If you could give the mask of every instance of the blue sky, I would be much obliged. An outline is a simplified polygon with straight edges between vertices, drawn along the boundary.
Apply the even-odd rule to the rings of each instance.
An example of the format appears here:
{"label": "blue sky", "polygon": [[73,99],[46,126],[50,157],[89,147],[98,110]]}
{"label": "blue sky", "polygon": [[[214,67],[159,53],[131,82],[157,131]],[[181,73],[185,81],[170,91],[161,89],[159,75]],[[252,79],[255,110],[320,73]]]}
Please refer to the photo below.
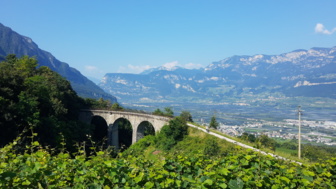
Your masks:
{"label": "blue sky", "polygon": [[86,76],[100,78],[106,73],[126,72],[131,73],[138,73],[142,70],[163,65],[170,66],[176,65],[189,68],[204,67],[211,63],[234,55],[279,54],[298,49],[308,49],[312,47],[336,47],[336,0],[236,0],[232,1],[216,0],[102,0],[98,1],[60,0],[55,1],[47,0],[0,0],[0,22],[9,27],[20,34],[30,37],[42,49],[50,52],[57,58],[82,72]]}

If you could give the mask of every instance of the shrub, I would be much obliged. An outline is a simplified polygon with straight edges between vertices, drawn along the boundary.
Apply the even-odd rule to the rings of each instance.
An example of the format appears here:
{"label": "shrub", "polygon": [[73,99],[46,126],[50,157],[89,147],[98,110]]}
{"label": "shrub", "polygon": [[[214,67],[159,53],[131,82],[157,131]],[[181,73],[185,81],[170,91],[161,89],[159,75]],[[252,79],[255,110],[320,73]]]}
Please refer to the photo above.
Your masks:
{"label": "shrub", "polygon": [[188,127],[186,124],[185,120],[180,117],[177,117],[168,122],[170,123],[169,124],[164,126],[159,133],[157,139],[157,147],[161,148],[164,150],[168,150],[172,147],[179,141],[183,140],[184,136],[188,134]]}

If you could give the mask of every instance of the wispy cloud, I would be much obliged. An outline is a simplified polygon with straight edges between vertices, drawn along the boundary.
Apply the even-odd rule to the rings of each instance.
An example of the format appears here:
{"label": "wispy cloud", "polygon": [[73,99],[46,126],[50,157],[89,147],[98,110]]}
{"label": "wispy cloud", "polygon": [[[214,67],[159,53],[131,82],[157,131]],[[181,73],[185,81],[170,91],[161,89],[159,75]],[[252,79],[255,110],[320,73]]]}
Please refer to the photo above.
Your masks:
{"label": "wispy cloud", "polygon": [[84,74],[86,76],[95,78],[99,78],[104,77],[102,76],[106,73],[105,72],[98,68],[98,67],[90,65],[86,65],[82,71],[81,69],[82,74]]}
{"label": "wispy cloud", "polygon": [[[132,65],[130,64],[126,66],[120,66],[118,70],[118,73],[132,73],[137,74],[149,69],[153,68],[155,68],[149,65],[142,65],[140,66],[136,65]],[[162,66],[168,69],[169,69],[173,68],[177,66],[189,69],[198,69],[202,67],[202,65],[200,64],[189,63],[185,64],[184,65],[179,63],[178,61],[171,61],[173,62],[168,62],[163,64]]]}
{"label": "wispy cloud", "polygon": [[153,67],[150,66],[148,65],[139,66],[133,65],[128,64],[130,65],[127,65],[127,67],[123,66],[120,66],[118,70],[119,73],[133,73],[137,74],[142,72]]}
{"label": "wispy cloud", "polygon": [[198,69],[202,67],[202,65],[201,64],[187,63],[189,64],[185,64],[184,67],[188,69]]}
{"label": "wispy cloud", "polygon": [[336,33],[336,27],[331,30],[326,29],[324,25],[320,23],[317,23],[315,27],[315,32],[318,33],[330,35],[334,33],[335,31]]}
{"label": "wispy cloud", "polygon": [[86,65],[85,68],[85,70],[90,71],[94,71],[98,70],[98,68],[94,66]]}
{"label": "wispy cloud", "polygon": [[162,65],[164,67],[169,69],[174,67],[178,66],[179,62],[178,64],[178,61],[172,61],[174,62],[169,62]]}
{"label": "wispy cloud", "polygon": [[200,64],[191,63],[183,64],[179,64],[179,62],[177,61],[172,61],[174,62],[170,62],[163,64],[163,67],[170,68],[176,67],[177,66],[182,67],[188,69],[198,69],[202,67],[202,65]]}
{"label": "wispy cloud", "polygon": [[104,73],[104,72],[95,66],[87,65],[85,66],[85,70],[87,73],[94,74],[100,74]]}

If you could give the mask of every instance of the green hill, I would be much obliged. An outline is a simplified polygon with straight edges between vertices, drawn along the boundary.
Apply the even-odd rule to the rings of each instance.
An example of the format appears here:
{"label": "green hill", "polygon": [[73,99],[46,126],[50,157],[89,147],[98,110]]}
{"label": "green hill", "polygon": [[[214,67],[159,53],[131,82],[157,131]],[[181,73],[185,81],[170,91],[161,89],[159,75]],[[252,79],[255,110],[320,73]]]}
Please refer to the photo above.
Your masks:
{"label": "green hill", "polygon": [[[33,142],[24,154],[13,154],[14,143],[1,149],[0,154],[2,161],[0,165],[0,188],[117,188],[232,188],[236,189],[249,188],[335,188],[336,182],[335,172],[336,168],[336,157],[321,163],[299,165],[288,161],[280,160],[251,151],[217,139],[195,129],[188,128],[188,135],[180,135],[181,132],[173,129],[177,127],[186,128],[182,125],[177,125],[183,122],[176,120],[155,136],[147,136],[132,146],[126,151],[113,158],[108,150],[102,151],[96,150],[94,155],[87,156],[83,148],[79,148],[78,152],[72,155],[64,153],[53,154],[44,148],[40,148],[39,144]],[[169,140],[175,138],[175,143]],[[29,154],[28,150],[35,151]],[[165,135],[172,132],[176,134]]]}

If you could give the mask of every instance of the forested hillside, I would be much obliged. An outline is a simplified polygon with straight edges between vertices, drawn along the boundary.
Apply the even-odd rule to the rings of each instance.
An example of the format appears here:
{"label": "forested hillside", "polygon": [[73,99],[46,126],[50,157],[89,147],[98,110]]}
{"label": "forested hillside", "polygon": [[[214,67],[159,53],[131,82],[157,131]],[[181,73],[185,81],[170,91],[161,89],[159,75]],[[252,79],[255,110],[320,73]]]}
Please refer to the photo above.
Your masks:
{"label": "forested hillside", "polygon": [[77,142],[86,140],[86,135],[91,133],[90,125],[85,125],[77,121],[78,117],[79,109],[84,107],[86,102],[85,100],[77,96],[76,92],[71,87],[70,83],[61,76],[49,68],[44,66],[37,68],[38,63],[36,59],[25,56],[19,59],[14,55],[8,55],[5,61],[0,62],[0,147],[12,141],[21,134],[22,139],[21,142],[26,143],[32,135],[30,129],[37,133],[35,140],[39,141],[42,146],[59,147],[63,140],[65,140],[69,148]]}
{"label": "forested hillside", "polygon": [[69,80],[73,88],[78,94],[79,96],[87,98],[103,98],[108,99],[113,102],[116,102],[116,98],[111,95],[106,93],[100,88],[91,81],[84,76],[77,70],[66,63],[62,62],[56,58],[50,53],[39,48],[37,44],[33,42],[33,40],[28,37],[23,36],[17,33],[10,28],[5,26],[0,23],[0,61],[5,59],[8,54],[15,54],[19,57],[24,56],[28,56],[35,57],[38,61],[38,66],[47,66],[52,70],[58,73],[64,77]]}

